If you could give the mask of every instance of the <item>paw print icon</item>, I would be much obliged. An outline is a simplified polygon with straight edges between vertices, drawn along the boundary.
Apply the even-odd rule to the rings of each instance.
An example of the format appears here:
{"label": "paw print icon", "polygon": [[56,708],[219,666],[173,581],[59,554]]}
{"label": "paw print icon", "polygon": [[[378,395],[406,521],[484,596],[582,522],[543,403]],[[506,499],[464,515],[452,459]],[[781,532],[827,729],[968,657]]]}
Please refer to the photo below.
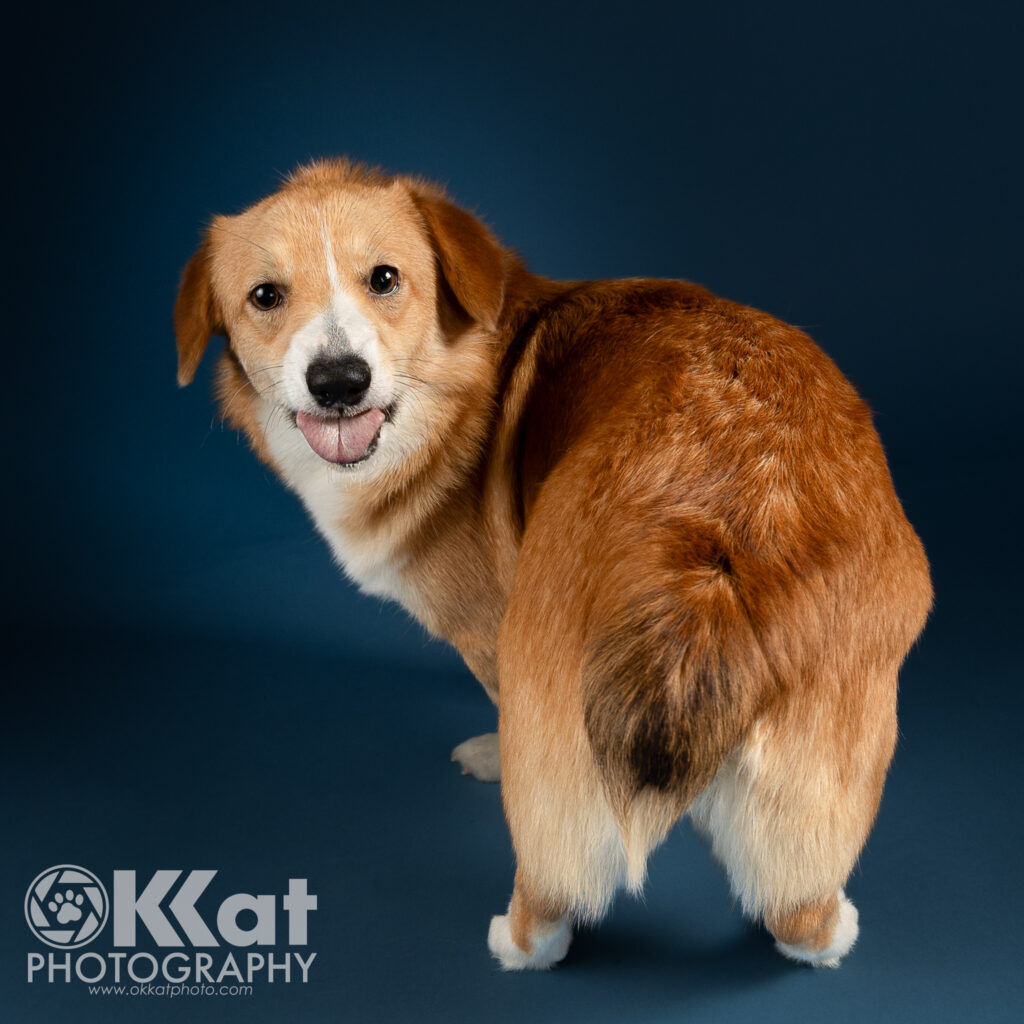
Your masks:
{"label": "paw print icon", "polygon": [[76,893],[69,888],[63,895],[59,892],[55,894],[52,900],[47,903],[47,907],[50,912],[57,914],[57,922],[62,925],[80,920],[82,916],[81,907],[84,901],[83,893]]}
{"label": "paw print icon", "polygon": [[56,948],[69,949],[84,945],[92,940],[102,929],[108,916],[109,902],[106,890],[95,874],[76,865],[58,865],[41,872],[28,888],[25,901],[25,914],[30,930],[43,942]]}

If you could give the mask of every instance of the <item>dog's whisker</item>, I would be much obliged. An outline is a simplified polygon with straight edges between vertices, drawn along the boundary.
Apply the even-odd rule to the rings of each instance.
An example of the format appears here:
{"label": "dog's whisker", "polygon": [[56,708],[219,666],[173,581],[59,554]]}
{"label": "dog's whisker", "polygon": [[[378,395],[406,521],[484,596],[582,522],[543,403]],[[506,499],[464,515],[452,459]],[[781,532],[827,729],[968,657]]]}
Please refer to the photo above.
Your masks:
{"label": "dog's whisker", "polygon": [[234,402],[247,388],[251,390],[255,396],[260,397],[277,388],[283,381],[279,379],[273,380],[267,385],[259,389],[250,378],[246,377],[242,384],[229,396],[224,400],[229,404]]}
{"label": "dog's whisker", "polygon": [[424,365],[435,366],[443,368],[444,364],[440,361],[427,356],[394,356],[393,359],[397,362],[409,362],[420,363]]}
{"label": "dog's whisker", "polygon": [[374,258],[385,229],[399,216],[405,213],[403,210],[396,210],[379,222],[370,233],[364,246],[364,249],[368,258]]}
{"label": "dog's whisker", "polygon": [[259,249],[276,262],[276,257],[269,249],[249,238],[237,232],[218,224],[209,224],[210,230],[217,230],[231,235]]}
{"label": "dog's whisker", "polygon": [[424,416],[428,416],[428,410],[425,408],[422,397],[414,386],[407,384],[397,384],[396,389],[403,401],[408,398],[414,399],[420,411]]}
{"label": "dog's whisker", "polygon": [[456,382],[437,382],[427,381],[415,376],[396,371],[392,374],[397,378],[407,382],[407,386],[425,388],[441,397],[448,397],[466,394],[468,390],[467,386]]}
{"label": "dog's whisker", "polygon": [[436,385],[431,382],[428,382],[418,376],[398,371],[393,375],[399,378],[416,382],[417,383],[426,387],[435,387]]}

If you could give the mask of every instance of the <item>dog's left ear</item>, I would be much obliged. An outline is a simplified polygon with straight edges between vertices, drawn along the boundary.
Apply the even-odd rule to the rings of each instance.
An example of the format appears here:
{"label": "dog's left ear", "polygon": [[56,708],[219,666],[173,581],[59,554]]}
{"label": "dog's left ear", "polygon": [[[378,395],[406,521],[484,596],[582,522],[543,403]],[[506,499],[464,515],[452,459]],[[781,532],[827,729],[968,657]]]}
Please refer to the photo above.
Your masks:
{"label": "dog's left ear", "polygon": [[200,247],[191,259],[183,272],[174,309],[174,324],[177,344],[178,362],[177,379],[180,387],[187,386],[193,379],[211,335],[225,332],[213,294],[211,269],[212,244],[208,233]]}
{"label": "dog's left ear", "polygon": [[489,330],[495,330],[504,299],[504,261],[502,248],[479,220],[438,194],[425,190],[415,189],[412,194],[413,200],[425,220],[434,242],[445,281],[458,303],[468,316]]}

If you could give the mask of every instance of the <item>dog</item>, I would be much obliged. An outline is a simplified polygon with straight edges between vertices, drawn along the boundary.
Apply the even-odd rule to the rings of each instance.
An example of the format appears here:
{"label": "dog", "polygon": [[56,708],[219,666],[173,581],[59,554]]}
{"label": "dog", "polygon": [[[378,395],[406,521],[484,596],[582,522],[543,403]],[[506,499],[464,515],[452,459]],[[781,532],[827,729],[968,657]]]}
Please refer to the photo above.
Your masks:
{"label": "dog", "polygon": [[222,413],[301,500],[347,575],[367,593],[396,600],[431,632],[454,645],[498,709],[498,731],[457,746],[452,757],[476,778],[499,781],[517,864],[508,911],[491,919],[487,944],[503,969],[548,968],[567,955],[574,923],[599,920],[618,889],[641,890],[648,856],[684,814],[708,840],[747,916],[763,922],[784,955],[813,965],[836,966],[858,938],[858,914],[843,888],[873,823],[896,740],[897,671],[926,620],[932,596],[927,558],[899,503],[869,410],[830,359],[802,331],[689,283],[649,279],[562,283],[536,276],[479,221],[431,184],[336,159],[299,168],[275,193],[236,216],[214,218],[183,274],[174,313],[180,385],[191,382],[211,335],[227,337],[215,376]]}

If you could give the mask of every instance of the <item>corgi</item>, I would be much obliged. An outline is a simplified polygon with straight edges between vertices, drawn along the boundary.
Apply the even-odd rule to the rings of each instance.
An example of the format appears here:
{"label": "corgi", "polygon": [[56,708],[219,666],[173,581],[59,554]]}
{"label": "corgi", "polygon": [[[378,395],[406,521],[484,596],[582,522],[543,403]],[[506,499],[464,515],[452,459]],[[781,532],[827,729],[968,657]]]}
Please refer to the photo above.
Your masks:
{"label": "corgi", "polygon": [[183,274],[174,313],[180,385],[191,382],[211,335],[227,337],[215,376],[222,413],[303,503],[347,575],[366,592],[397,601],[432,633],[454,645],[498,709],[498,732],[466,741],[452,755],[469,775],[499,782],[517,861],[510,904],[489,923],[488,947],[504,969],[548,968],[566,956],[575,922],[599,920],[618,889],[641,890],[648,856],[684,814],[707,839],[746,915],[764,924],[782,954],[815,966],[836,966],[858,936],[858,914],[843,888],[874,821],[896,738],[897,672],[931,608],[927,558],[898,501],[870,412],[831,360],[800,330],[680,280],[563,282],[537,277],[478,220],[429,183],[330,159],[300,168],[272,195],[236,216],[216,216]]}

